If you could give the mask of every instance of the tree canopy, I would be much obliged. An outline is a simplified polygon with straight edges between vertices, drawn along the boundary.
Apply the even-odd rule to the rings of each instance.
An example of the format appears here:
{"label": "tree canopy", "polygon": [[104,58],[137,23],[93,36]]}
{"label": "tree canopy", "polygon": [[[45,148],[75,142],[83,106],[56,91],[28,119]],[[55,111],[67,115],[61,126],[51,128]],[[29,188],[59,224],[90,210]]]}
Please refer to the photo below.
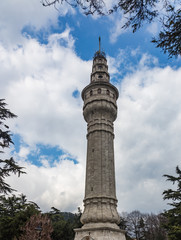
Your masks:
{"label": "tree canopy", "polygon": [[47,240],[51,240],[51,234],[53,231],[51,220],[47,217],[49,216],[44,214],[38,213],[40,214],[32,215],[30,218],[26,223],[22,230],[23,230],[23,232],[19,239],[20,240],[35,240],[40,239]]}
{"label": "tree canopy", "polygon": [[159,21],[161,25],[161,28],[158,36],[151,41],[156,44],[156,47],[161,48],[164,52],[169,54],[169,57],[177,56],[181,55],[181,0],[173,0],[175,1],[167,0],[117,0],[114,4],[111,9],[107,9],[106,5],[104,0],[41,0],[43,6],[48,6],[66,3],[73,7],[77,7],[81,8],[86,15],[93,14],[104,15],[108,15],[112,14],[117,11],[121,12],[126,21],[122,28],[127,28],[131,27],[134,32],[138,30],[144,23],[150,23],[154,21]]}
{"label": "tree canopy", "polygon": [[73,240],[75,234],[73,230],[74,228],[78,228],[82,226],[80,222],[81,211],[78,208],[78,213],[74,214],[69,212],[62,212],[56,208],[52,207],[50,211],[46,213],[42,213],[39,207],[36,203],[27,200],[26,196],[22,194],[18,196],[14,195],[10,196],[0,196],[0,240],[35,240],[39,239],[46,240]]}
{"label": "tree canopy", "polygon": [[[22,194],[18,196],[13,195],[8,197],[6,196],[0,196],[0,240],[35,240],[39,239],[46,240],[73,240],[75,236],[75,233],[73,229],[82,227],[80,219],[82,213],[79,207],[78,209],[78,213],[74,214],[69,212],[62,212],[54,207],[51,208],[51,211],[44,213],[42,213],[37,204],[33,202],[27,200],[26,196]],[[121,228],[126,230],[126,239],[129,240],[135,239],[138,240],[167,240],[167,237],[165,229],[162,226],[165,221],[165,217],[161,214],[157,215],[151,214],[144,214],[138,211],[134,211],[130,213],[123,213],[121,217],[122,221]]]}
{"label": "tree canopy", "polygon": [[167,240],[167,234],[165,230],[162,225],[165,223],[166,219],[162,214],[157,214],[159,215],[153,214],[141,213],[140,211],[136,210],[137,211],[133,211],[130,213],[122,213],[121,220],[123,218],[126,231],[126,238],[127,240],[131,239],[142,240]]}
{"label": "tree canopy", "polygon": [[[7,104],[4,101],[4,99],[0,99],[0,154],[3,154],[5,148],[9,148],[11,143],[12,145],[13,143],[12,138],[10,133],[9,128],[6,123],[6,120],[10,118],[13,118],[18,117],[14,114],[8,109],[6,107]],[[20,175],[22,173],[24,173],[22,169],[24,168],[22,167],[21,167],[16,163],[12,157],[9,159],[2,159],[0,156],[0,193],[4,194],[11,193],[13,190],[10,185],[5,182],[5,178],[9,176],[10,176],[11,173]]]}
{"label": "tree canopy", "polygon": [[176,172],[177,176],[165,175],[163,176],[167,178],[167,180],[176,185],[176,188],[174,189],[170,189],[166,190],[163,192],[164,198],[164,200],[170,200],[172,201],[168,204],[172,207],[169,210],[165,211],[164,215],[167,219],[167,221],[164,225],[168,233],[169,239],[172,240],[180,240],[181,238],[181,171],[179,167],[177,165],[176,170]]}
{"label": "tree canopy", "polygon": [[25,224],[26,222],[31,216],[39,213],[39,207],[35,203],[27,201],[26,196],[22,194],[23,195],[17,196],[13,195],[8,197],[4,196],[0,196],[0,240],[9,240],[18,239],[19,236],[23,233],[22,228]]}

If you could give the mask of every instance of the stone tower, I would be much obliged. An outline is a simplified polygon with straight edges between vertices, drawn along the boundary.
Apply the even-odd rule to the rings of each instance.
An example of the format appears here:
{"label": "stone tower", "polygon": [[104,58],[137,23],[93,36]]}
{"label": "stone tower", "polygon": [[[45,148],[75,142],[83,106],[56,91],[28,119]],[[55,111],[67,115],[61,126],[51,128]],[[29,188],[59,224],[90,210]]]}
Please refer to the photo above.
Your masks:
{"label": "stone tower", "polygon": [[82,98],[84,102],[83,111],[84,118],[87,123],[87,151],[86,180],[84,204],[84,211],[81,218],[81,222],[83,223],[83,227],[79,229],[75,229],[75,240],[87,240],[91,239],[98,240],[125,240],[125,235],[123,230],[118,227],[120,220],[117,210],[117,203],[115,183],[114,151],[114,132],[113,123],[117,116],[117,106],[116,101],[119,95],[117,88],[110,83],[110,79],[106,57],[100,46],[100,37],[99,40],[99,51],[96,52],[94,56],[90,84],[83,89],[82,94]]}

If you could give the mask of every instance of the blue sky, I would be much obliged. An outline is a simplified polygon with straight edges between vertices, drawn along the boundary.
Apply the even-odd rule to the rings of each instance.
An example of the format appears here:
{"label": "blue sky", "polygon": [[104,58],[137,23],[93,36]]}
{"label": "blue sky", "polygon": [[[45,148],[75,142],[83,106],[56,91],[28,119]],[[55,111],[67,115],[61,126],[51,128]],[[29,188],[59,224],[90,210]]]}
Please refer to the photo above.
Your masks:
{"label": "blue sky", "polygon": [[124,20],[119,12],[109,17],[85,16],[77,9],[72,9],[69,5],[59,6],[59,12],[53,7],[45,8],[36,0],[29,1],[17,0],[13,1],[7,0],[0,3],[0,98],[5,98],[11,111],[18,115],[17,119],[9,121],[15,145],[6,153],[6,157],[13,155],[17,162],[26,168],[27,174],[20,177],[12,176],[6,180],[20,192],[24,193],[28,199],[37,202],[43,211],[48,211],[53,206],[63,211],[76,211],[79,206],[83,208],[82,204],[84,193],[86,150],[86,124],[82,115],[82,106],[81,91],[89,83],[93,56],[98,47],[98,39],[101,35],[102,48],[106,53],[111,81],[118,88],[120,95],[118,102],[118,117],[115,123],[115,156],[118,208],[118,212],[137,210],[157,213],[168,207],[162,199],[162,191],[171,186],[162,178],[163,174],[174,174],[175,167],[180,164],[181,151],[180,147],[181,137],[180,121],[181,117],[181,95],[179,90],[181,86],[181,57],[171,59],[159,49],[151,42],[152,37],[157,35],[160,27],[158,23],[146,24],[134,35],[130,29],[124,31],[120,28]]}

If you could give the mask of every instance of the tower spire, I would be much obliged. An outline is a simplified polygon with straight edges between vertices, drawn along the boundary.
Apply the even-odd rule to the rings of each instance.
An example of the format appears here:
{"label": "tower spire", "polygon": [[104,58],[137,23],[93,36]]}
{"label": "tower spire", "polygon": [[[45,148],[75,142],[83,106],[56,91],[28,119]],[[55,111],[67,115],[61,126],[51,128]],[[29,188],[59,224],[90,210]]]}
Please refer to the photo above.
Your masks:
{"label": "tower spire", "polygon": [[99,35],[99,54],[101,51],[101,37]]}
{"label": "tower spire", "polygon": [[95,52],[94,57],[94,58],[97,57],[104,57],[106,60],[106,55],[104,51],[101,50],[101,38],[99,35],[99,50]]}

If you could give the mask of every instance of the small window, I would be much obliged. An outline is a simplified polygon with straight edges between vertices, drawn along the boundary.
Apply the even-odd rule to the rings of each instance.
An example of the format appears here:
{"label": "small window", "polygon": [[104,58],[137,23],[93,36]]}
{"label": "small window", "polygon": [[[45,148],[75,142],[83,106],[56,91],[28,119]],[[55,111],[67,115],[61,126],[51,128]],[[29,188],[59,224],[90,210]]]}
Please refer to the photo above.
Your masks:
{"label": "small window", "polygon": [[101,75],[98,76],[99,80],[100,79],[104,77]]}
{"label": "small window", "polygon": [[100,65],[99,64],[98,69],[102,69],[102,66]]}
{"label": "small window", "polygon": [[91,97],[93,95],[93,91],[91,89],[90,94]]}
{"label": "small window", "polygon": [[108,90],[106,91],[107,95],[110,95],[110,91]]}
{"label": "small window", "polygon": [[97,90],[98,94],[101,94],[101,88],[97,88],[99,89]]}

